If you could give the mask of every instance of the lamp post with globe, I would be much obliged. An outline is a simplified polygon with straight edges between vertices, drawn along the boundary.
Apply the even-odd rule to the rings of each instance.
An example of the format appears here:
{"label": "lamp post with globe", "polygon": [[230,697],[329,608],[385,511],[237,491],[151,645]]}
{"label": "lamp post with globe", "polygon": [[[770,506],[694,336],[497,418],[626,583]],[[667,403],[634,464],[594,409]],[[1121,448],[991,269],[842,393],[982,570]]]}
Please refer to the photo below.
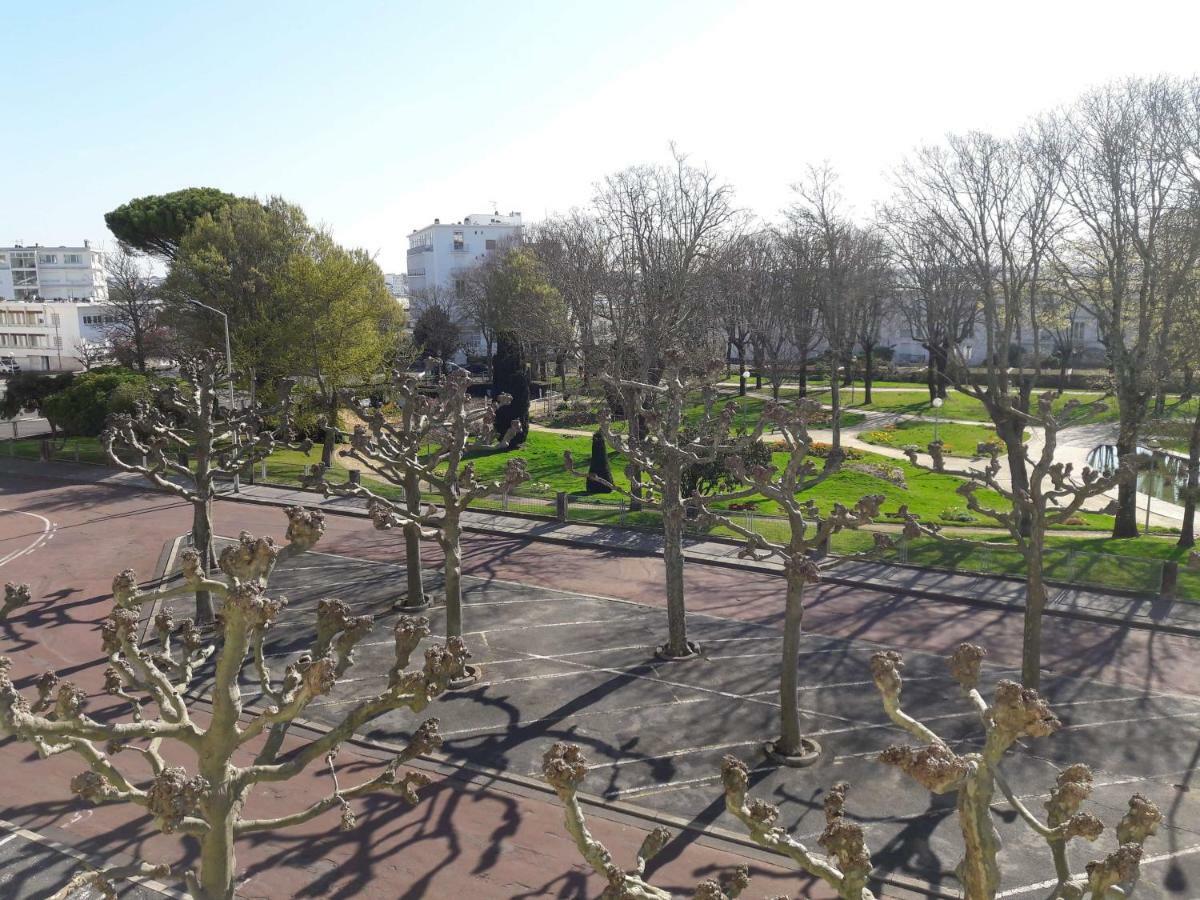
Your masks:
{"label": "lamp post with globe", "polygon": [[936,397],[930,402],[934,409],[935,417],[934,421],[933,438],[935,442],[939,440],[940,411],[945,401],[940,397]]}

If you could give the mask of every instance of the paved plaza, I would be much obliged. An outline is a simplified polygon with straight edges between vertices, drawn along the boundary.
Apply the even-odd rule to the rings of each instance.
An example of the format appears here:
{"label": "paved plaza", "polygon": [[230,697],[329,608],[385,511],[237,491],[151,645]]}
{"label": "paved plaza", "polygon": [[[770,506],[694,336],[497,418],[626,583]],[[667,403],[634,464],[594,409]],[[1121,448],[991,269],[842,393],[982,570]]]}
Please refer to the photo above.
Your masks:
{"label": "paved plaza", "polygon": [[[754,795],[781,805],[788,830],[811,845],[822,828],[822,791],[837,780],[851,782],[848,811],[865,824],[879,874],[928,883],[954,895],[953,869],[960,855],[953,797],[932,796],[899,773],[874,761],[882,747],[909,739],[887,721],[867,668],[876,643],[815,635],[804,637],[800,698],[809,731],[825,748],[820,763],[802,771],[769,765],[759,743],[777,732],[780,636],[777,627],[708,614],[690,616],[691,636],[705,647],[702,659],[664,663],[648,650],[665,632],[665,612],[636,603],[468,576],[466,583],[465,638],[483,676],[475,686],[443,697],[429,711],[441,719],[445,758],[454,764],[538,779],[542,752],[556,739],[582,744],[593,770],[585,789],[605,802],[714,834],[742,832],[724,811],[718,773],[721,756],[732,753],[751,765]],[[1074,841],[1073,868],[1112,849],[1112,831],[1132,793],[1140,792],[1159,804],[1167,823],[1148,844],[1139,897],[1200,897],[1200,812],[1188,789],[1200,749],[1200,702],[1189,697],[1050,675],[1042,687],[1065,726],[1055,737],[1029,742],[1006,763],[1007,778],[1036,810],[1059,768],[1078,761],[1093,767],[1097,786],[1089,806],[1110,828],[1094,848]],[[358,647],[356,664],[330,695],[308,708],[308,718],[333,723],[350,703],[375,691],[392,658],[391,601],[404,584],[403,567],[312,551],[282,565],[272,578],[271,594],[287,596],[290,605],[271,634],[268,647],[274,672],[308,648],[317,599],[336,596],[377,618],[376,630]],[[939,656],[909,651],[905,673],[904,706],[961,751],[978,746],[981,730]],[[1044,897],[1043,881],[1052,871],[1049,852],[1004,803],[995,814],[1003,837],[1004,897]],[[405,712],[378,719],[365,737],[383,743],[400,743],[416,722]],[[987,697],[995,680],[1017,677],[1016,670],[986,666],[983,689]],[[445,619],[436,605],[429,614],[436,640]],[[437,577],[430,572],[429,587],[437,593]],[[186,616],[187,600],[173,611]]]}

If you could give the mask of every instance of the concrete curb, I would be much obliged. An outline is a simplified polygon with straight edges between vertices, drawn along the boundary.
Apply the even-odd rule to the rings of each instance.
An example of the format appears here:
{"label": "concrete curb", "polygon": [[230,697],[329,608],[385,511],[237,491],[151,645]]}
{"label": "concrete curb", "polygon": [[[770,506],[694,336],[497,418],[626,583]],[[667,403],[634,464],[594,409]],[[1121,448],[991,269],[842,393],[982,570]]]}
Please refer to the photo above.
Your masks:
{"label": "concrete curb", "polygon": [[[973,607],[1019,612],[1024,610],[1023,605],[994,600],[980,596],[966,596],[917,587],[898,586],[887,582],[839,577],[833,568],[822,572],[822,581],[840,586],[863,588],[899,596],[910,596]],[[1190,637],[1200,637],[1200,628],[1167,623],[1133,620],[1116,616],[1062,609],[1047,604],[1045,616]],[[648,555],[644,550],[609,545],[568,537],[546,534],[536,534],[482,525],[464,523],[463,530],[484,534],[546,542],[636,556]],[[684,559],[701,564],[764,574],[782,575],[782,566],[774,567],[742,560],[726,559],[689,551],[685,548]],[[219,499],[270,506],[285,507],[293,504],[282,501],[244,495],[220,494]],[[367,518],[365,511],[352,508],[322,507],[324,512],[356,518]],[[662,556],[661,550],[649,555]],[[905,566],[916,571],[921,567]]]}

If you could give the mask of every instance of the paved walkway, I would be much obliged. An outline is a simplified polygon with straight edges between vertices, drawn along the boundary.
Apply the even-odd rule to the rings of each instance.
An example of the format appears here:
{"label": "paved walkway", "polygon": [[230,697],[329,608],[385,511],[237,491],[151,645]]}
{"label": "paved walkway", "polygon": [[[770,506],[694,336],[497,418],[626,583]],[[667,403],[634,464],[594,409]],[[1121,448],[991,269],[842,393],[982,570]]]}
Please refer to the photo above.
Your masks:
{"label": "paved walkway", "polygon": [[[844,558],[832,560],[825,569],[824,580],[834,583],[998,608],[1011,608],[1024,606],[1024,583],[1021,579],[936,570],[875,561]],[[1130,596],[1087,588],[1059,587],[1051,595],[1049,615],[1200,635],[1200,604],[1188,601]],[[662,555],[662,536],[654,531],[572,522],[562,522],[479,511],[467,511],[462,520],[468,530],[646,555]],[[225,494],[222,499],[276,505],[307,504],[365,518],[365,502],[349,498],[323,498],[311,492],[265,485],[243,486],[240,495]],[[685,543],[684,557],[695,561],[756,571],[782,572],[782,565],[774,561],[749,561],[738,557],[742,546],[728,541],[688,538]]]}

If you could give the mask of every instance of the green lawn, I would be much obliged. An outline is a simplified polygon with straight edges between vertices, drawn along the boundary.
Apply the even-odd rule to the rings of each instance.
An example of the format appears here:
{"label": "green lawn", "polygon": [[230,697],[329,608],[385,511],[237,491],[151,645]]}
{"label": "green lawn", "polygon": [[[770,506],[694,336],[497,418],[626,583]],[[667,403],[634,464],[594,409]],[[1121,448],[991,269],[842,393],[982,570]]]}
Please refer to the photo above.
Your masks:
{"label": "green lawn", "polygon": [[[1161,588],[1162,563],[1169,560],[1180,563],[1177,596],[1190,601],[1200,601],[1200,573],[1185,567],[1188,551],[1175,547],[1175,538],[1147,536],[1129,539],[1060,535],[1048,535],[1045,559],[1047,577],[1052,580],[1137,591],[1154,594]],[[1025,572],[1024,559],[1010,542],[997,537],[981,542],[922,539],[911,542],[904,553],[888,552],[881,557],[911,564],[951,570],[1022,576]],[[844,554],[869,552],[874,540],[869,532],[842,532],[835,537],[834,550]]]}
{"label": "green lawn", "polygon": [[[923,451],[934,438],[935,423],[917,420],[902,420],[878,430],[860,433],[859,438],[867,443],[900,449],[907,445],[916,445]],[[943,452],[949,456],[970,458],[975,456],[977,445],[982,442],[997,440],[994,428],[984,425],[968,425],[953,423],[940,423],[936,428],[938,436],[944,443]]]}

